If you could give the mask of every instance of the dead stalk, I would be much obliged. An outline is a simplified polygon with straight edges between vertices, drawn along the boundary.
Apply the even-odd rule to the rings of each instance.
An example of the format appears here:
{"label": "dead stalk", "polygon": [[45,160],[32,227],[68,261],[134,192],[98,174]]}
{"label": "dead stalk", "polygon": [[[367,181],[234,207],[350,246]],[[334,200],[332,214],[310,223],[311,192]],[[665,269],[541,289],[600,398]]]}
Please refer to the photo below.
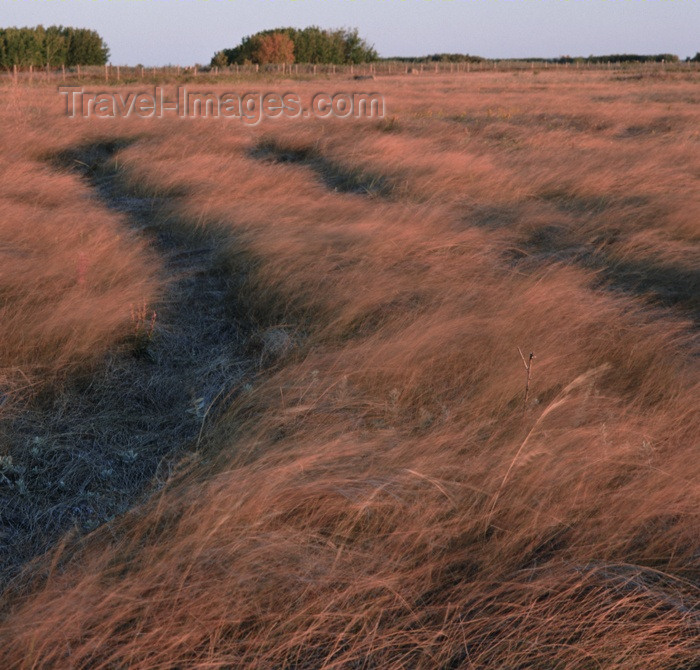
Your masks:
{"label": "dead stalk", "polygon": [[518,351],[525,367],[526,373],[526,382],[524,396],[524,406],[526,405],[529,393],[530,382],[531,376],[531,372],[532,362],[535,357],[533,352],[530,352],[528,360],[526,360],[519,346]]}

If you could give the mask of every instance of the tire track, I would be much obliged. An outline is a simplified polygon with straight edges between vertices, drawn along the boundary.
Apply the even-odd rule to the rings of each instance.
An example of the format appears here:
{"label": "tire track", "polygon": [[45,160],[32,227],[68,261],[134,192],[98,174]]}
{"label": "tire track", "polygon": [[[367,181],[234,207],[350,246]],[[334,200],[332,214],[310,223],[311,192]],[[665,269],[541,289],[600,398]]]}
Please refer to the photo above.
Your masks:
{"label": "tire track", "polygon": [[[0,464],[0,589],[29,560],[49,550],[66,531],[89,532],[129,509],[139,500],[162,485],[185,450],[197,443],[201,430],[254,374],[256,362],[248,352],[250,329],[242,319],[232,298],[234,277],[222,269],[216,249],[216,238],[198,232],[196,238],[154,223],[154,215],[163,204],[162,200],[142,196],[120,183],[112,158],[124,144],[113,142],[82,147],[61,156],[59,164],[82,173],[103,205],[122,214],[126,224],[146,237],[163,262],[167,289],[158,311],[152,334],[109,353],[100,368],[87,376],[71,378],[60,391],[36,400],[23,413],[0,422],[9,451]],[[148,307],[144,328],[150,331],[152,311]]]}

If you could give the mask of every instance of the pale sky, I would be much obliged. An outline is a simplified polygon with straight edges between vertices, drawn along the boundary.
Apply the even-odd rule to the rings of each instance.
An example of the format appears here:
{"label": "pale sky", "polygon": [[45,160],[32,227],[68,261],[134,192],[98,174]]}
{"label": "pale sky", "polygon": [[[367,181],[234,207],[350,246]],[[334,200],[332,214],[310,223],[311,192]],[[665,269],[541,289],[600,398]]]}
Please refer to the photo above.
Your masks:
{"label": "pale sky", "polygon": [[459,52],[494,58],[632,53],[676,53],[683,59],[700,51],[700,0],[0,0],[0,27],[58,24],[96,29],[110,46],[112,64],[152,65],[208,63],[215,51],[238,44],[241,38],[262,29],[289,26],[353,27],[384,56],[417,56],[441,52]]}

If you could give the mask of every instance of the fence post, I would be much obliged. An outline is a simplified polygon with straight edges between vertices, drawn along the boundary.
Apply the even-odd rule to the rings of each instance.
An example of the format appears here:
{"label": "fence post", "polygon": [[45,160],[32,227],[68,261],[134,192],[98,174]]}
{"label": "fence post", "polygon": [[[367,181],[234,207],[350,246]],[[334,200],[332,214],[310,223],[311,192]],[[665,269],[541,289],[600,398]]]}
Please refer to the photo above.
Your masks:
{"label": "fence post", "polygon": [[109,73],[108,70],[109,67],[108,64],[105,64],[104,69],[105,67],[105,82],[108,82]]}
{"label": "fence post", "polygon": [[30,83],[34,82],[33,81],[33,65],[30,65],[29,69],[30,75]]}
{"label": "fence post", "polygon": [[120,81],[120,67],[118,64],[117,69],[117,81]]}
{"label": "fence post", "polygon": [[14,82],[17,83],[18,79],[18,71],[16,62],[13,66],[13,74]]}

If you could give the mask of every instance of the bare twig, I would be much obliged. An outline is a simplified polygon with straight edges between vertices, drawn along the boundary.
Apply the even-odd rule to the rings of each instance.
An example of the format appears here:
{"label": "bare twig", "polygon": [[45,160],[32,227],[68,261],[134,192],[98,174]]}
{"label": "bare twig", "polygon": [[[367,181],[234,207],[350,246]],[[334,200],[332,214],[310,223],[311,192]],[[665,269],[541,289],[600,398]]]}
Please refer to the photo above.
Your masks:
{"label": "bare twig", "polygon": [[532,361],[535,357],[533,352],[530,352],[528,360],[526,360],[519,346],[517,351],[519,352],[525,368],[526,372],[526,381],[524,397],[524,405],[526,405],[528,397],[530,384],[531,374]]}

